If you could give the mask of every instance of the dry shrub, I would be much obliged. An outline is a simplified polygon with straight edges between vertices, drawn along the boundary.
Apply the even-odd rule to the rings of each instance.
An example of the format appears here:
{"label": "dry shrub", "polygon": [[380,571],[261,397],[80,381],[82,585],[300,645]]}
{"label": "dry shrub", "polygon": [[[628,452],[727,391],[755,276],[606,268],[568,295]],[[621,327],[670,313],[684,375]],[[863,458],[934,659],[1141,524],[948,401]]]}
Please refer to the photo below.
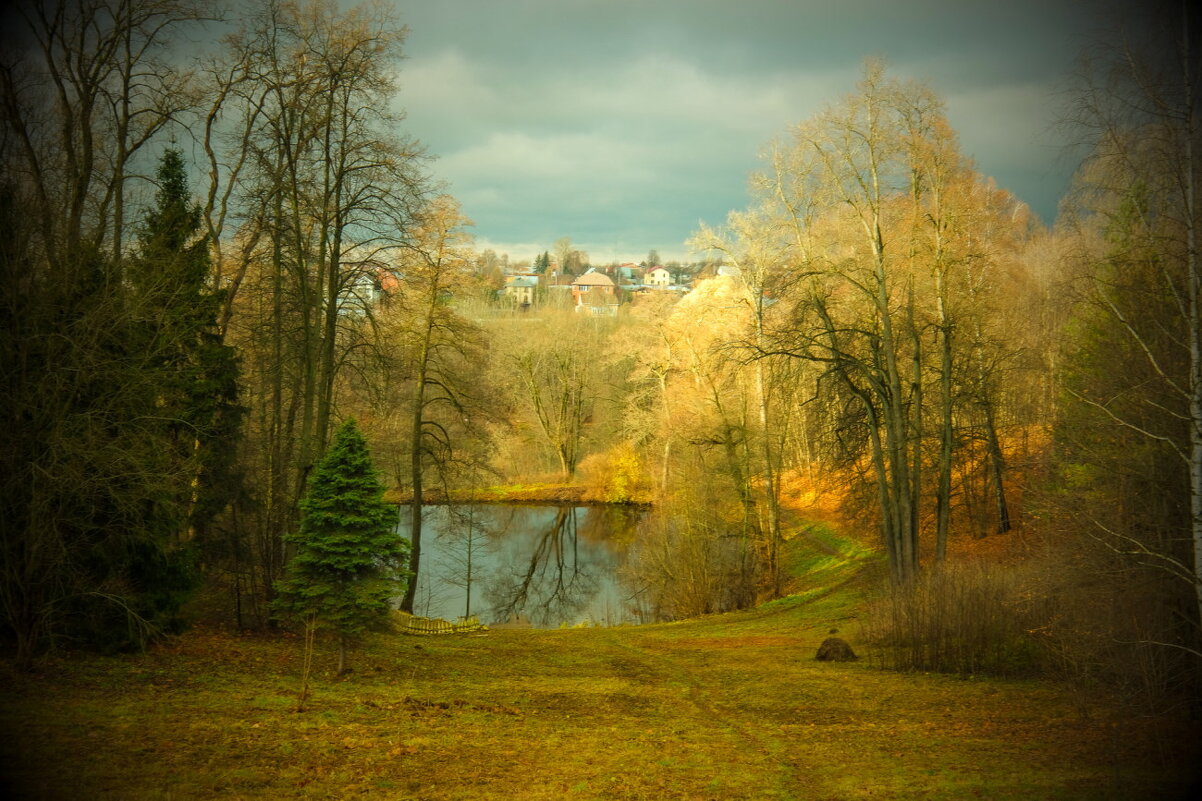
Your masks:
{"label": "dry shrub", "polygon": [[1057,551],[1055,556],[1049,555],[1035,591],[1049,600],[1047,620],[1039,632],[1050,658],[1050,667],[1085,698],[1096,697],[1100,691],[1115,696],[1123,706],[1151,714],[1198,708],[1199,659],[1191,653],[1197,638],[1192,615],[1190,587],[1155,567],[1134,565],[1096,548]]}
{"label": "dry shrub", "polygon": [[1079,542],[1044,547],[1020,561],[1004,562],[982,559],[952,562],[937,570],[929,570],[909,588],[885,588],[870,605],[864,620],[864,639],[874,646],[869,657],[887,669],[1012,676],[1043,674],[1057,677],[1075,690],[1085,708],[1101,697],[1112,698],[1127,708],[1150,713],[1180,711],[1198,703],[1199,660],[1190,653],[1194,632],[1189,604],[1193,597],[1161,570],[1131,565],[1096,547],[1086,548]]}
{"label": "dry shrub", "polygon": [[668,504],[657,508],[643,533],[631,547],[624,570],[643,590],[639,600],[645,615],[651,619],[673,620],[749,607],[755,602],[756,566],[751,542],[735,531],[735,527],[714,516]]}
{"label": "dry shrub", "polygon": [[887,669],[907,671],[928,671],[973,675],[1016,676],[1037,674],[1043,669],[1044,653],[1034,632],[1040,628],[1044,604],[1025,591],[1015,568],[971,562],[946,564],[926,572],[907,587],[889,587],[870,606],[864,621],[864,638],[874,646],[872,658]]}

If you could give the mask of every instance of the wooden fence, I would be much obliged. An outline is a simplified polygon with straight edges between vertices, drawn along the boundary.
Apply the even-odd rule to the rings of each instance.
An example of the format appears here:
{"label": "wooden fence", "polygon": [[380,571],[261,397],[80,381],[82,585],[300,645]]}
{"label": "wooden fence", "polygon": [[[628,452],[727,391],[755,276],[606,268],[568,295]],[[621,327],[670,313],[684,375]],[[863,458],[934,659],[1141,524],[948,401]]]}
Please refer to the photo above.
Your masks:
{"label": "wooden fence", "polygon": [[486,626],[480,622],[476,616],[452,622],[443,619],[408,616],[401,622],[401,629],[402,633],[421,635],[432,635],[465,633],[488,630]]}

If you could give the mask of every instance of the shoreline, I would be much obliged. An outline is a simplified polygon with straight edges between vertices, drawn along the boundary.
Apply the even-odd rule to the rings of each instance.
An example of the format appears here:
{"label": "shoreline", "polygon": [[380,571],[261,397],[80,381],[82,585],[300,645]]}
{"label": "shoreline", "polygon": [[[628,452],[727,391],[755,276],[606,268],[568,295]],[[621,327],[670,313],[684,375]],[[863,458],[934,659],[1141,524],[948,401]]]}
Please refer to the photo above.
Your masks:
{"label": "shoreline", "polygon": [[[476,490],[454,489],[448,492],[441,489],[423,491],[423,505],[442,505],[458,503],[495,504],[610,506],[616,505],[639,506],[651,506],[651,499],[641,497],[623,501],[611,501],[598,497],[586,487],[560,484],[541,484],[537,485],[512,485],[489,487]],[[412,491],[393,488],[385,492],[384,499],[390,503],[411,504],[413,496]]]}

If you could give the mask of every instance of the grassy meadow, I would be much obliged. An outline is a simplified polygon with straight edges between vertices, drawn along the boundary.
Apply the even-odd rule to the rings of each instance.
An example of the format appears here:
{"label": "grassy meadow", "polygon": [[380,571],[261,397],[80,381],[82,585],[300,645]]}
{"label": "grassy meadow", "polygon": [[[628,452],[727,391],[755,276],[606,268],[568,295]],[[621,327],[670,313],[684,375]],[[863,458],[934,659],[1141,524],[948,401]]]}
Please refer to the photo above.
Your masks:
{"label": "grassy meadow", "polygon": [[377,635],[352,654],[353,674],[336,679],[333,643],[319,643],[315,689],[305,712],[296,712],[302,654],[299,638],[196,629],[146,654],[111,657],[64,654],[49,658],[30,676],[0,662],[4,776],[8,797],[39,799],[357,799],[1112,799],[1185,797],[1199,729],[1163,720],[1121,717],[1105,702],[1045,681],[976,679],[879,671],[867,660],[838,664],[815,662],[814,652],[833,627],[862,653],[856,618],[867,554],[829,539],[795,566],[808,572],[797,594],[750,611],[666,625],[545,631],[513,630],[439,637]]}

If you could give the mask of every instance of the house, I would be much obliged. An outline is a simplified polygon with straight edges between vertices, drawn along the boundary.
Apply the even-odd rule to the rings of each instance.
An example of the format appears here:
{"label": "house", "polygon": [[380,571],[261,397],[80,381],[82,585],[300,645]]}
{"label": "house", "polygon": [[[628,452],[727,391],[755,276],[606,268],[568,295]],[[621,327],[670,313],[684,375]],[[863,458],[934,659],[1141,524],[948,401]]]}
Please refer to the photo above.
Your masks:
{"label": "house", "polygon": [[644,284],[653,287],[667,288],[671,283],[671,273],[664,267],[658,265],[648,270],[644,278]]}
{"label": "house", "polygon": [[378,305],[386,298],[396,293],[400,287],[400,277],[398,272],[371,262],[360,262],[346,265],[349,278],[347,283],[349,290],[348,295],[341,304],[341,311],[357,314],[365,313],[368,308]]}
{"label": "house", "polygon": [[644,272],[642,268],[635,264],[631,263],[623,263],[617,267],[616,273],[619,284],[623,286],[632,286],[644,283]]}
{"label": "house", "polygon": [[572,282],[572,296],[576,311],[586,310],[597,315],[612,315],[617,313],[618,301],[614,281],[608,276],[591,268]]}
{"label": "house", "polygon": [[503,294],[512,299],[517,306],[530,306],[534,300],[534,293],[539,283],[538,275],[523,274],[506,277],[506,284],[503,290]]}

